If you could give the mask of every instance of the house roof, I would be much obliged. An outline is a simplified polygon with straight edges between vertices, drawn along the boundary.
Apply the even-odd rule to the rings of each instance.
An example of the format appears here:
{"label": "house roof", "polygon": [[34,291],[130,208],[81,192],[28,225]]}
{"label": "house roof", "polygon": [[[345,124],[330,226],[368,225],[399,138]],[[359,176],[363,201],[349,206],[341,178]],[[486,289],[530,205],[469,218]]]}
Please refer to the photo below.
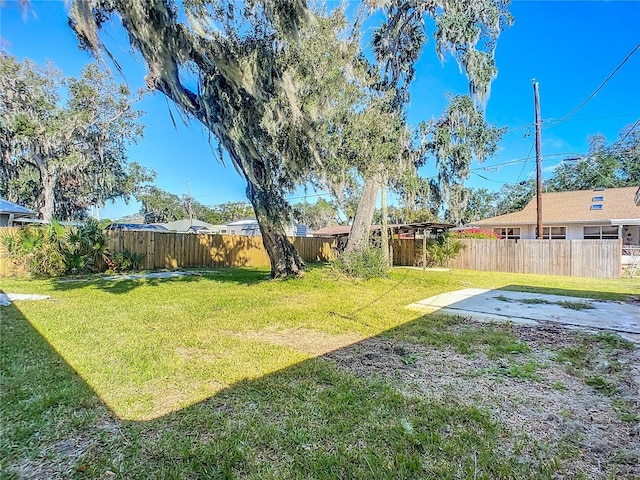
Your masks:
{"label": "house roof", "polygon": [[36,216],[38,213],[30,209],[15,203],[4,199],[0,199],[0,214],[13,214],[16,216]]}
{"label": "house roof", "polygon": [[227,226],[233,226],[252,225],[257,225],[258,223],[256,218],[254,217],[250,217],[248,218],[241,219],[228,223],[227,222]]}
{"label": "house roof", "polygon": [[189,219],[184,219],[162,224],[159,224],[165,227],[169,230],[179,232],[186,232],[191,225],[198,226],[203,226],[209,229],[215,228],[215,225],[196,219],[191,220]]}
{"label": "house roof", "polygon": [[[639,187],[625,187],[600,190],[588,190],[542,193],[542,212],[544,225],[580,223],[597,223],[608,222],[614,219],[640,220],[640,209],[635,203],[635,194]],[[472,222],[473,225],[511,225],[536,224],[537,218],[536,196],[524,208],[520,211]],[[602,209],[593,210],[590,206],[601,203]],[[593,197],[603,197],[603,201],[595,201]]]}

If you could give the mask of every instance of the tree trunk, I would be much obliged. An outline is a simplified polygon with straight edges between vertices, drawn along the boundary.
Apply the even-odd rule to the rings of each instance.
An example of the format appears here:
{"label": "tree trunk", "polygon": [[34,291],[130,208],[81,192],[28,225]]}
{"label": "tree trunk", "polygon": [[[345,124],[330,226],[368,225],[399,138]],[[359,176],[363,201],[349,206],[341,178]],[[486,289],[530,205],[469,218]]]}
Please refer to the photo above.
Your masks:
{"label": "tree trunk", "polygon": [[376,174],[370,178],[366,179],[361,197],[355,215],[345,250],[345,253],[351,253],[362,249],[367,246],[370,234],[370,229],[374,215],[376,202],[381,182]]}
{"label": "tree trunk", "polygon": [[42,186],[42,197],[43,205],[40,209],[43,221],[49,222],[53,219],[55,208],[55,187],[57,180],[57,176],[49,173],[44,169],[40,169],[40,173]]}
{"label": "tree trunk", "polygon": [[288,221],[284,208],[287,202],[278,191],[265,192],[248,180],[247,191],[247,196],[251,202],[261,231],[263,243],[269,257],[271,265],[271,278],[284,278],[301,274],[305,266],[303,260],[288,239],[282,222]]}

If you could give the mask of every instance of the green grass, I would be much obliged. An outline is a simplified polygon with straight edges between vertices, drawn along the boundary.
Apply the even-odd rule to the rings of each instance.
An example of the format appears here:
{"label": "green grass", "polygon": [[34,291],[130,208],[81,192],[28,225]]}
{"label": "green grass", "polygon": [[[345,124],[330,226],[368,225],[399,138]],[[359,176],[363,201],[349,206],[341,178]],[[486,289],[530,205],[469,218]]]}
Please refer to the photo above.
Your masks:
{"label": "green grass", "polygon": [[547,300],[540,298],[533,298],[529,299],[525,298],[518,301],[525,304],[547,304],[552,303]]}
{"label": "green grass", "polygon": [[495,359],[510,354],[526,353],[531,350],[527,345],[517,340],[511,330],[511,326],[505,325],[484,324],[480,325],[466,320],[462,317],[436,314],[421,318],[411,323],[383,333],[385,337],[438,348],[452,348],[463,355],[481,351],[485,352],[489,358]]}
{"label": "green grass", "polygon": [[533,298],[513,299],[508,297],[504,295],[499,295],[494,297],[496,299],[507,303],[511,303],[515,302],[525,304],[531,304],[535,305],[544,304],[553,304],[558,305],[564,308],[575,310],[593,309],[594,308],[590,303],[583,301],[570,301],[568,300],[564,301],[552,302],[548,300],[540,298]]}
{"label": "green grass", "polygon": [[[602,332],[595,334],[582,334],[580,343],[561,349],[556,356],[556,360],[565,366],[567,371],[582,379],[584,383],[606,396],[613,396],[618,393],[618,386],[620,374],[623,368],[618,359],[618,354],[622,351],[636,349],[635,345],[631,342],[610,332]],[[629,413],[626,408],[618,408],[622,420],[635,417],[635,413]]]}
{"label": "green grass", "polygon": [[[550,478],[559,467],[554,458],[543,452],[534,464],[499,449],[506,433],[485,411],[451,401],[402,394],[380,378],[358,378],[292,343],[300,337],[287,338],[286,332],[303,331],[303,340],[336,343],[375,335],[473,355],[485,354],[491,359],[509,359],[506,375],[524,379],[535,378],[537,366],[528,359],[531,347],[517,339],[510,325],[473,325],[461,318],[438,315],[423,317],[403,306],[433,295],[462,288],[551,289],[555,294],[566,284],[567,294],[619,300],[638,292],[639,283],[630,279],[607,281],[467,272],[424,272],[395,268],[388,279],[357,281],[336,278],[326,269],[314,267],[301,280],[265,281],[267,270],[240,269],[169,280],[60,282],[55,280],[1,279],[4,292],[51,294],[51,301],[23,302],[0,310],[0,413],[4,433],[0,442],[0,479],[39,470],[42,478]],[[603,349],[625,347],[615,335],[597,339]],[[412,368],[421,356],[411,352],[399,360]],[[281,342],[263,340],[263,336],[283,331]],[[569,358],[587,360],[578,351]]]}
{"label": "green grass", "polygon": [[540,366],[536,361],[527,361],[523,363],[515,363],[498,367],[494,367],[487,370],[487,373],[494,375],[503,376],[514,378],[535,380],[536,381],[540,380],[540,376],[537,372]]}
{"label": "green grass", "polygon": [[560,301],[556,303],[558,304],[558,305],[564,308],[575,310],[579,310],[592,309],[594,308],[591,304],[587,302],[577,301]]}

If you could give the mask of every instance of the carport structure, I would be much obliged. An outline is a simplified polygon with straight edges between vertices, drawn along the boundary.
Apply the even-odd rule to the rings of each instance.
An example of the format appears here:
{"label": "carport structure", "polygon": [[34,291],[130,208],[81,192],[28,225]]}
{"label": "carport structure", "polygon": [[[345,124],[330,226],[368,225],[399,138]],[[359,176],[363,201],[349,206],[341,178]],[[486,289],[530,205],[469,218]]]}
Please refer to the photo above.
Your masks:
{"label": "carport structure", "polygon": [[[416,222],[412,223],[388,224],[387,228],[392,239],[414,239],[414,244],[420,237],[422,240],[422,264],[424,269],[426,264],[426,243],[428,237],[441,234],[455,227],[456,226],[452,224],[433,222]],[[342,251],[346,245],[346,242],[351,229],[351,225],[337,225],[323,228],[312,233],[314,237],[330,237],[335,239],[339,250]],[[381,225],[371,225],[370,230],[375,235],[380,235],[382,227]],[[393,242],[390,243],[390,258],[393,258]]]}

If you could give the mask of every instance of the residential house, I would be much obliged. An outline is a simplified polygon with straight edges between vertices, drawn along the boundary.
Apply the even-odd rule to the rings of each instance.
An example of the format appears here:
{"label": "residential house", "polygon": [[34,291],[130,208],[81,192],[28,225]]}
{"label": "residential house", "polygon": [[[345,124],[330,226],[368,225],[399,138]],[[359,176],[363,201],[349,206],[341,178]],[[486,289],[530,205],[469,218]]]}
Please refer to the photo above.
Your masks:
{"label": "residential house", "polygon": [[36,219],[39,213],[30,209],[10,201],[4,199],[0,199],[0,226],[14,226],[14,222],[20,223],[20,220]]}
{"label": "residential house", "polygon": [[[543,239],[622,239],[623,245],[640,245],[640,207],[637,203],[638,187],[626,187],[622,188],[600,188],[588,190],[542,193]],[[506,214],[474,222],[470,225],[492,230],[504,239],[535,239],[537,227],[537,202],[535,197],[520,211]]]}
{"label": "residential house", "polygon": [[[258,223],[256,218],[245,218],[226,224],[227,234],[232,235],[261,236],[261,234]],[[296,223],[292,221],[284,226],[285,227],[285,231],[288,236],[305,237],[308,235],[308,227],[303,224]]]}
{"label": "residential house", "polygon": [[202,230],[197,228],[191,228],[194,227],[203,227],[206,229],[206,233],[215,233],[217,234],[226,233],[226,225],[216,225],[196,219],[184,219],[161,224],[161,225],[171,231],[178,232],[188,232]]}

